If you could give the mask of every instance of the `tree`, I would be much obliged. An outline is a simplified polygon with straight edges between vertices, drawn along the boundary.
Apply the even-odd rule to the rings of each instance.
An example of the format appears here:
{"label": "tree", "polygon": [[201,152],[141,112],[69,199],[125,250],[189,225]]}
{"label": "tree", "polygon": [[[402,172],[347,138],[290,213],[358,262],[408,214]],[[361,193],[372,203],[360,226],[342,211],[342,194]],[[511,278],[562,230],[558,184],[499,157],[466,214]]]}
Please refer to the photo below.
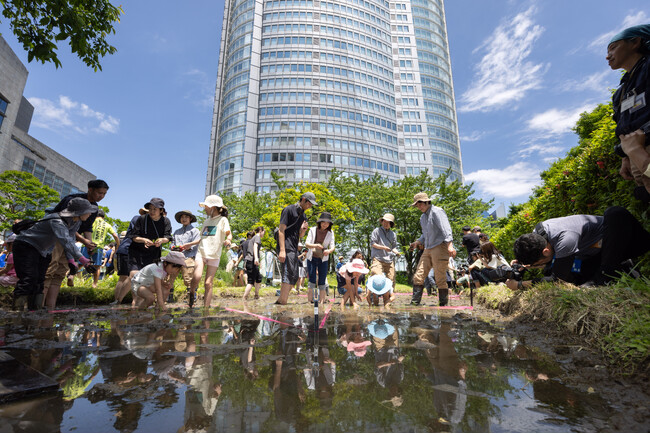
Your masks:
{"label": "tree", "polygon": [[105,40],[108,35],[115,32],[114,25],[123,11],[121,6],[115,7],[107,0],[33,0],[29,1],[19,0],[0,0],[0,4],[3,9],[2,14],[9,22],[11,29],[27,53],[29,63],[34,59],[43,62],[53,62],[57,68],[62,66],[57,54],[58,42],[68,40],[72,51],[88,66],[96,71],[101,69],[100,58],[108,54],[114,54],[117,50]]}
{"label": "tree", "polygon": [[108,223],[115,228],[118,235],[122,232],[127,230],[130,222],[126,221],[116,218],[111,218],[109,215],[110,211],[108,207],[99,205],[99,208],[104,211],[105,215],[104,219]]}
{"label": "tree", "polygon": [[227,194],[222,196],[224,203],[228,208],[229,215],[228,217],[234,241],[238,238],[245,238],[245,234],[256,227],[272,202],[272,196],[267,193],[260,193],[248,191],[241,196],[234,194]]}
{"label": "tree", "polygon": [[16,219],[31,219],[36,220],[43,217],[45,208],[58,202],[60,198],[58,193],[50,187],[45,186],[35,177],[30,173],[19,171],[5,171],[0,176],[0,230],[4,231],[10,228]]}

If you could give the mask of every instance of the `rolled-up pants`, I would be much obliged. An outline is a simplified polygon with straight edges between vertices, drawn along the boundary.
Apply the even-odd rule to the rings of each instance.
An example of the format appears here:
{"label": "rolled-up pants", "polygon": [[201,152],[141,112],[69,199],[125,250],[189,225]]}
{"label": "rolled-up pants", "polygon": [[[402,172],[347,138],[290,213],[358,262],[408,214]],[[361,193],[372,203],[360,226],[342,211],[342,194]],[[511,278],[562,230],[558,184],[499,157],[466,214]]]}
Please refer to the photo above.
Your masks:
{"label": "rolled-up pants", "polygon": [[424,285],[424,281],[432,267],[434,270],[434,275],[437,287],[440,289],[447,289],[448,287],[446,277],[446,273],[449,261],[449,253],[446,244],[441,244],[429,249],[424,249],[417,267],[413,280],[413,285]]}

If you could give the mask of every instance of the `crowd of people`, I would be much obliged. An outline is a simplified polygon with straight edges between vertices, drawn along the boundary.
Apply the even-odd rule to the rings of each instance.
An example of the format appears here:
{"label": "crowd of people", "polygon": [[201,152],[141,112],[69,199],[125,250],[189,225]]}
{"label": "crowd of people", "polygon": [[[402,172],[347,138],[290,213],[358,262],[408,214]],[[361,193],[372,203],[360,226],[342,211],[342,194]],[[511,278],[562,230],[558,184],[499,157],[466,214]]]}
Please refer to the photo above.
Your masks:
{"label": "crowd of people", "polygon": [[[62,282],[67,278],[69,286],[81,266],[91,275],[95,287],[103,271],[119,275],[115,291],[115,303],[120,303],[130,290],[136,306],[143,309],[153,304],[164,309],[165,303],[174,300],[173,283],[179,272],[187,289],[189,306],[196,304],[198,284],[204,279],[203,307],[210,307],[213,297],[214,279],[224,247],[232,252],[228,266],[234,268],[237,282],[245,285],[243,298],[247,299],[254,288],[254,297],[258,298],[263,277],[273,277],[273,266],[263,276],[259,266],[269,257],[260,250],[266,229],[260,226],[249,232],[245,241],[233,247],[227,209],[219,195],[210,195],[200,204],[206,217],[199,230],[192,225],[198,221],[192,212],[185,210],[175,213],[175,220],[183,227],[173,232],[163,199],[155,197],[146,203],[132,219],[124,236],[120,239],[97,205],[108,192],[108,184],[100,179],[89,181],[87,193],[67,195],[39,221],[17,221],[12,228],[13,234],[6,239],[0,272],[0,286],[14,286],[14,306],[18,309],[54,309]],[[479,228],[463,227],[463,241],[469,260],[466,268],[457,268],[453,260],[456,256],[451,227],[446,212],[433,204],[426,191],[415,195],[412,205],[420,211],[421,236],[408,247],[421,250],[413,278],[412,304],[420,305],[424,289],[436,285],[440,306],[447,305],[452,272],[460,273],[458,281],[474,286],[494,282],[503,282],[512,289],[526,289],[538,279],[524,280],[523,275],[526,269],[545,268],[545,279],[558,279],[585,286],[606,284],[620,273],[636,274],[633,260],[646,253],[650,246],[650,233],[623,207],[610,207],[602,216],[576,215],[550,219],[539,223],[533,232],[519,237],[514,244],[515,259],[509,263]],[[612,38],[607,49],[607,60],[611,68],[626,70],[619,88],[613,95],[614,118],[620,144],[615,149],[622,158],[620,176],[636,181],[634,196],[650,204],[650,147],[647,135],[650,130],[650,106],[646,102],[645,92],[650,82],[650,24],[628,27]],[[309,228],[305,212],[317,204],[315,194],[308,192],[282,210],[279,227],[274,232],[281,284],[276,304],[287,304],[292,288],[308,279],[308,298],[325,302],[328,293],[327,276],[330,261],[336,249],[332,215],[326,211],[320,213],[315,226]],[[395,260],[402,254],[394,231],[395,217],[386,212],[370,237],[370,266],[359,251],[346,263],[340,258],[336,268],[338,288],[343,297],[342,306],[349,304],[357,309],[363,297],[370,304],[390,305],[395,299]],[[171,251],[163,256],[162,245],[172,243]],[[365,284],[365,296],[360,288]]]}

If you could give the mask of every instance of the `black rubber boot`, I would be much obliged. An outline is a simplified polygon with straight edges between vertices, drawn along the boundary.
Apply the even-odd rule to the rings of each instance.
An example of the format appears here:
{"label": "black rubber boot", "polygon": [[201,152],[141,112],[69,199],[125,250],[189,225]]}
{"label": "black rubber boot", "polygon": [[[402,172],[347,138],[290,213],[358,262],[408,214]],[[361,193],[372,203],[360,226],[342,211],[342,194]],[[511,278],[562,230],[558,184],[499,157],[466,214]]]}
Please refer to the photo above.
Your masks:
{"label": "black rubber boot", "polygon": [[439,306],[447,306],[448,304],[448,288],[440,288],[438,289],[439,299]]}
{"label": "black rubber boot", "polygon": [[28,296],[26,295],[22,295],[18,297],[14,296],[14,304],[13,306],[14,310],[21,311],[25,311],[27,308],[28,300]]}
{"label": "black rubber boot", "polygon": [[195,301],[195,293],[190,292],[189,295],[189,299],[188,303],[190,308],[193,308]]}
{"label": "black rubber boot", "polygon": [[418,305],[420,304],[424,288],[423,285],[414,285],[413,288],[413,293],[411,303],[411,305]]}
{"label": "black rubber boot", "polygon": [[175,301],[174,298],[174,294],[173,289],[171,289],[167,301],[167,303],[173,303]]}

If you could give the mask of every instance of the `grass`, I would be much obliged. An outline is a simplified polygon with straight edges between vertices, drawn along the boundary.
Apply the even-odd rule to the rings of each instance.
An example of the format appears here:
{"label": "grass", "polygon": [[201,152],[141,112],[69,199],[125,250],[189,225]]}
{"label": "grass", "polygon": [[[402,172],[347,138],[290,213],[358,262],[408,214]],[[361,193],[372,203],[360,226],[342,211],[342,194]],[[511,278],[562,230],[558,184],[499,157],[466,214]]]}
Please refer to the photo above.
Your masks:
{"label": "grass", "polygon": [[591,346],[598,349],[607,357],[616,372],[626,375],[641,373],[650,374],[650,279],[646,278],[635,279],[625,276],[611,286],[591,288],[581,288],[567,284],[540,283],[526,292],[513,291],[504,286],[491,285],[482,287],[477,290],[477,302],[510,315],[515,315],[523,319],[541,320],[554,324],[561,330],[566,330],[579,336]]}

